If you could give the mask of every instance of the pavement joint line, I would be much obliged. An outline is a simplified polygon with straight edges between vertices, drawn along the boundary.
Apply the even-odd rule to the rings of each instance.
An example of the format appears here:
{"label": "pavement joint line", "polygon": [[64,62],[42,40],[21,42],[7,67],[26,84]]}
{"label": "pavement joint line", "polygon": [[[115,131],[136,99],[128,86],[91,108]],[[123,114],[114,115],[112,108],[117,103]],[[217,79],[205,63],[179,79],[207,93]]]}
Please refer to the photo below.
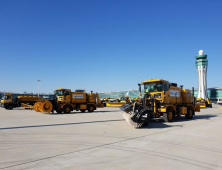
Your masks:
{"label": "pavement joint line", "polygon": [[221,155],[222,151],[222,150],[219,150],[215,148],[212,148],[204,146],[195,145],[187,144],[183,142],[176,142],[168,140],[156,140],[152,139],[148,141],[150,142],[154,142],[154,143],[158,142],[170,145],[173,143],[175,145],[186,147],[188,147],[200,149],[212,152],[220,153]]}
{"label": "pavement joint line", "polygon": [[[96,159],[101,160],[99,161],[106,162],[102,160],[95,156],[93,156],[89,154],[84,153],[80,151],[79,153],[93,158]],[[124,169],[126,168],[124,168],[113,163],[108,163],[115,166],[119,168],[119,167],[123,169]],[[127,170],[128,169],[126,169],[126,170]]]}
{"label": "pavement joint line", "polygon": [[[129,149],[135,152],[139,152],[145,154],[149,153],[149,154],[157,157],[161,157],[167,159],[176,160],[180,162],[186,162],[186,163],[194,165],[200,167],[207,169],[211,169],[213,170],[214,168],[205,167],[208,166],[218,167],[222,168],[221,166],[216,165],[208,163],[203,162],[201,161],[195,160],[185,157],[175,155],[164,153],[159,152],[151,150],[147,150],[145,149],[141,150],[137,148],[133,148],[125,147],[125,149],[126,151],[128,150],[129,152]],[[201,164],[205,164],[205,166],[199,165]],[[122,146],[121,147],[123,150],[124,148],[123,146]],[[192,163],[188,161],[192,161],[194,163]],[[169,156],[166,156],[167,155]],[[199,163],[196,163],[197,162]]]}
{"label": "pavement joint line", "polygon": [[[154,135],[163,133],[172,131],[177,130],[181,128],[187,128],[193,126],[195,126],[206,123],[209,123],[215,120],[210,120],[210,121],[198,123],[199,124],[190,125],[183,127],[178,127],[176,128],[172,127],[174,128],[170,130],[160,131],[162,132],[157,132],[152,134],[140,136],[132,138],[130,138],[123,140],[110,143],[100,145],[96,146],[83,149],[75,151],[65,153],[57,155],[50,156],[48,157],[42,158],[35,160],[31,161],[18,164],[5,167],[4,167],[0,169],[5,169],[14,167],[27,164],[36,162],[49,159],[57,157],[66,155],[79,152],[80,153],[82,151],[93,149],[106,146],[112,145],[114,144],[123,142],[132,140]],[[139,130],[138,128],[137,130]]]}

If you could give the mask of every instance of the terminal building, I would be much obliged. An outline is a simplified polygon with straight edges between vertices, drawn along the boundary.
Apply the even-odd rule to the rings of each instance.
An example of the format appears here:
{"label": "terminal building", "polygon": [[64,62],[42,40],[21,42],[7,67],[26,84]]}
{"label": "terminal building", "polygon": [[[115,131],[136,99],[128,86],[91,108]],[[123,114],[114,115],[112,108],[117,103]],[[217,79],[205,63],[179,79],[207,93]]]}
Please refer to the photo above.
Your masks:
{"label": "terminal building", "polygon": [[[111,92],[98,93],[100,98],[102,99],[103,98],[119,98],[123,96],[127,96],[131,97],[131,99],[135,97],[138,97],[139,95],[139,90],[137,89],[138,90],[121,91],[114,92],[110,91]],[[207,89],[208,97],[211,101],[213,103],[222,103],[222,88],[209,88]],[[194,89],[194,96],[197,97],[198,97],[198,89]],[[143,91],[142,89],[142,93],[143,95]]]}

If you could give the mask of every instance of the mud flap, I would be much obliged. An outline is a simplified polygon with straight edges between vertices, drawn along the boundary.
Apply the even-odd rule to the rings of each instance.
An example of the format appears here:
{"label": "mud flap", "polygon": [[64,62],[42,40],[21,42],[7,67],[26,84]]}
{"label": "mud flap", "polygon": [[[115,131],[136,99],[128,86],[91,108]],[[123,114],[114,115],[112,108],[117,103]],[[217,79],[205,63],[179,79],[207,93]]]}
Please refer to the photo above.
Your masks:
{"label": "mud flap", "polygon": [[195,108],[195,112],[200,112],[200,105],[196,105]]}

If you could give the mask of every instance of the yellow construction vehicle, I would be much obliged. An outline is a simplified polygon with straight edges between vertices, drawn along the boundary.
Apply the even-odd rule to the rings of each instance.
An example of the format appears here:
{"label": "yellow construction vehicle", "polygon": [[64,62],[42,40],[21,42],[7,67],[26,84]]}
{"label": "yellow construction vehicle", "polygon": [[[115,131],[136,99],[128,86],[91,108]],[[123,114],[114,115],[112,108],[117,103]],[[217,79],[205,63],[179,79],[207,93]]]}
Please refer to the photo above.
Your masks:
{"label": "yellow construction vehicle", "polygon": [[141,98],[140,96],[136,97],[135,97],[131,99],[132,103],[137,102],[139,102]]}
{"label": "yellow construction vehicle", "polygon": [[130,97],[126,96],[128,97],[123,97],[125,96],[112,100],[110,100],[106,101],[106,105],[108,106],[112,106],[117,107],[121,106],[126,103],[129,103],[130,101]]}
{"label": "yellow construction vehicle", "polygon": [[105,103],[101,101],[98,94],[96,93],[87,93],[83,90],[76,90],[75,92],[71,92],[71,90],[69,89],[60,88],[55,90],[55,98],[51,100],[48,100],[44,99],[39,101],[35,103],[34,108],[35,111],[39,112],[43,112],[47,113],[55,111],[58,113],[69,113],[74,110],[84,112],[88,109],[88,112],[93,112],[98,107],[106,107]]}
{"label": "yellow construction vehicle", "polygon": [[199,105],[201,109],[202,108],[206,108],[207,107],[212,108],[212,104],[210,99],[209,98],[205,99],[201,98],[196,98],[196,105]]}
{"label": "yellow construction vehicle", "polygon": [[102,101],[106,102],[106,103],[111,101],[115,101],[117,99],[113,98],[107,97],[106,98],[102,98]]}
{"label": "yellow construction vehicle", "polygon": [[28,104],[33,106],[34,105],[36,101],[42,99],[42,97],[34,96],[20,96],[20,94],[5,93],[1,100],[1,107],[6,109],[11,110],[14,108],[19,107],[21,107],[22,102],[23,103]]}
{"label": "yellow construction vehicle", "polygon": [[[198,112],[200,111],[200,107],[195,105],[195,98],[191,91],[187,89],[183,89],[183,87],[177,87],[177,83],[169,83],[168,81],[160,79],[150,79],[152,80],[143,81],[142,83],[144,86],[144,95],[139,102],[136,102],[132,104],[126,104],[119,108],[123,111],[123,116],[129,124],[135,128],[139,128],[143,126],[146,126],[151,118],[158,118],[162,115],[165,122],[170,122],[174,121],[174,118],[183,115],[188,119],[192,119],[195,114],[195,111]],[[141,84],[137,84],[139,85],[140,96],[141,94]],[[193,92],[194,94],[194,89]]]}

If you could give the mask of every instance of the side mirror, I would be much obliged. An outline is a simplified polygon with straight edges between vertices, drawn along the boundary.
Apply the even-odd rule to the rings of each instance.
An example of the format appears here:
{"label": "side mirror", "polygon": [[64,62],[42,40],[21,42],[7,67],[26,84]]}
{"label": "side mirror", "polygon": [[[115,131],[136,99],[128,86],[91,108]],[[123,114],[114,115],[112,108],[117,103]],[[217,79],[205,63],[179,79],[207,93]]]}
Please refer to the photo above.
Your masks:
{"label": "side mirror", "polygon": [[138,84],[139,88],[139,93],[141,93],[141,84]]}

